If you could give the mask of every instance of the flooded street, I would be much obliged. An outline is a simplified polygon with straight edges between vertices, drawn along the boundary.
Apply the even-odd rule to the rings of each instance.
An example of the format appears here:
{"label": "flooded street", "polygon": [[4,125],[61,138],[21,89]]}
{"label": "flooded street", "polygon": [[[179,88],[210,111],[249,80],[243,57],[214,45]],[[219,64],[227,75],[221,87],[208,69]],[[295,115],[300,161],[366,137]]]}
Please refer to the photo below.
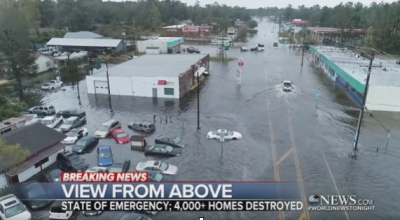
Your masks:
{"label": "flooded street", "polygon": [[[378,118],[391,132],[389,151],[385,153],[386,132],[374,118],[366,117],[360,138],[362,147],[358,160],[354,161],[348,158],[354,136],[357,112],[351,111],[351,106],[343,106],[334,91],[334,85],[323,75],[319,75],[313,71],[306,56],[301,69],[301,51],[290,51],[282,45],[275,49],[272,45],[277,42],[276,33],[271,33],[275,25],[267,23],[259,23],[259,34],[249,40],[248,47],[261,43],[265,45],[265,52],[241,52],[236,48],[230,50],[230,57],[243,58],[245,63],[242,75],[242,85],[238,85],[236,80],[237,62],[233,61],[227,64],[211,63],[210,75],[201,89],[200,102],[200,115],[201,129],[197,131],[197,103],[196,96],[184,103],[165,103],[161,100],[157,103],[139,98],[127,97],[113,97],[110,104],[107,97],[95,97],[86,95],[86,82],[80,81],[81,107],[79,104],[76,91],[67,86],[65,91],[58,91],[50,94],[44,99],[44,103],[51,103],[59,110],[70,108],[83,108],[87,114],[87,127],[92,134],[100,124],[111,118],[119,119],[128,133],[133,134],[127,127],[127,123],[133,121],[153,121],[153,115],[157,115],[156,122],[157,131],[149,138],[151,144],[155,137],[161,134],[180,136],[188,145],[181,156],[165,160],[169,163],[180,167],[176,181],[294,181],[300,183],[302,195],[306,202],[311,194],[355,194],[362,198],[373,199],[377,209],[373,212],[311,212],[302,219],[328,220],[347,219],[387,219],[398,216],[394,203],[388,202],[399,197],[400,192],[387,190],[391,188],[396,189],[400,178],[398,169],[400,134],[395,128],[396,122],[390,118]],[[206,220],[220,219],[279,219],[279,212],[254,212],[250,213],[226,212],[176,212],[172,213],[160,213],[153,219],[197,219],[204,216]],[[133,171],[137,163],[148,159],[142,153],[130,150],[130,145],[118,145],[110,138],[99,143],[113,146],[115,162],[130,159],[132,164],[129,171]],[[206,135],[208,131],[223,128],[240,132],[243,136],[243,140],[221,142],[214,140],[207,140]],[[284,80],[293,81],[295,92],[283,93],[280,84]],[[83,156],[90,165],[95,166],[97,161],[95,152]],[[209,46],[195,46],[205,53],[216,54],[217,48]],[[288,213],[284,214],[286,220],[298,219],[302,213]],[[115,213],[104,213],[99,219],[118,219]],[[37,212],[37,219],[48,219],[47,211]],[[316,95],[318,91],[320,95],[316,109]],[[379,152],[375,152],[378,146],[382,147]],[[88,219],[78,215],[77,219]]]}

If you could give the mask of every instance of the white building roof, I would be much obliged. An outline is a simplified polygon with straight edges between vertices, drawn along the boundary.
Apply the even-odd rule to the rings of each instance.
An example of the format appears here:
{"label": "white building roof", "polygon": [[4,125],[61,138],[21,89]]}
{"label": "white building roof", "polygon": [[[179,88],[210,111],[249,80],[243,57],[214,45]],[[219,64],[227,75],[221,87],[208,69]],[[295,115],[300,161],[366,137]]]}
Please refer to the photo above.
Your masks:
{"label": "white building roof", "polygon": [[187,25],[182,24],[180,25],[174,25],[168,26],[162,27],[166,29],[177,28],[181,28],[187,26]]}
{"label": "white building roof", "polygon": [[[318,52],[333,62],[339,67],[355,79],[365,86],[365,82],[368,70],[369,60],[361,57],[351,51],[346,49],[324,46],[318,46],[314,47]],[[370,86],[400,86],[400,65],[396,64],[396,59],[388,59],[380,58],[378,53],[377,56],[374,60],[372,65],[376,66],[382,63],[382,67],[373,67],[371,73]]]}
{"label": "white building roof", "polygon": [[[108,71],[110,76],[146,76],[150,77],[165,76],[176,77],[190,69],[192,65],[196,64],[198,62],[208,55],[206,54],[190,54],[192,55],[184,54],[162,54],[158,55],[144,55],[142,56],[111,67],[110,66]],[[95,76],[106,76],[106,72],[103,68],[93,74]]]}
{"label": "white building roof", "polygon": [[90,39],[101,38],[104,36],[88,31],[80,31],[78,32],[67,32],[64,36],[64,38],[73,38]]}
{"label": "white building roof", "polygon": [[90,47],[109,47],[114,48],[118,46],[122,41],[121,39],[93,39],[73,38],[53,38],[45,45],[50,46],[63,46]]}

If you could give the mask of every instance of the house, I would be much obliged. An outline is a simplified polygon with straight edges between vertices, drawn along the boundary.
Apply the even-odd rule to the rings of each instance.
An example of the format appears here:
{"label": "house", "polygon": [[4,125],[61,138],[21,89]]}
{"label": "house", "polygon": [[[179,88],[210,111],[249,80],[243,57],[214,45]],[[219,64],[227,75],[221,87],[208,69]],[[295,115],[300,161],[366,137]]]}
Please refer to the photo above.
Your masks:
{"label": "house", "polygon": [[30,156],[26,158],[26,160],[16,165],[15,163],[7,158],[3,158],[0,162],[0,188],[4,188],[12,184],[26,181],[33,176],[37,174],[55,162],[57,154],[65,150],[64,145],[59,142],[67,136],[39,123],[34,124],[15,129],[1,135],[0,134],[0,139],[4,140],[9,145],[14,145],[18,144],[22,147],[30,151]]}
{"label": "house", "polygon": [[67,32],[64,36],[64,38],[72,38],[89,39],[95,39],[104,38],[103,36],[89,31],[81,31],[77,32]]}
{"label": "house", "polygon": [[42,55],[36,55],[36,58],[34,66],[36,70],[37,73],[41,73],[49,70],[53,68],[54,68],[54,60],[49,57]]}

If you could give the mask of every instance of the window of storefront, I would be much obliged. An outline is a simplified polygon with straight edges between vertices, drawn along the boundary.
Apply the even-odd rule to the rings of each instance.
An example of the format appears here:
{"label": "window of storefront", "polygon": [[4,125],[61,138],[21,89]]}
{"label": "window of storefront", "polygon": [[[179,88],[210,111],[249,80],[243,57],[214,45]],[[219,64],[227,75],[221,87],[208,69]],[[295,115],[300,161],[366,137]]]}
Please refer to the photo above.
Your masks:
{"label": "window of storefront", "polygon": [[167,95],[174,95],[174,88],[164,88],[164,94]]}

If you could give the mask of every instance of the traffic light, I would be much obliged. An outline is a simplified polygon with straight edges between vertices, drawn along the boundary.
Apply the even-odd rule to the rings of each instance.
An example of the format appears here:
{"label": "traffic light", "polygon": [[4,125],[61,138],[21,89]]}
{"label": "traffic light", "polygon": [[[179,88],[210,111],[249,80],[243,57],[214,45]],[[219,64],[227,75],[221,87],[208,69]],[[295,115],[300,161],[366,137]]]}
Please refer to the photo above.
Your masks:
{"label": "traffic light", "polygon": [[101,67],[101,61],[102,60],[98,59],[96,60],[95,61],[95,65],[94,65],[96,69],[100,69]]}

